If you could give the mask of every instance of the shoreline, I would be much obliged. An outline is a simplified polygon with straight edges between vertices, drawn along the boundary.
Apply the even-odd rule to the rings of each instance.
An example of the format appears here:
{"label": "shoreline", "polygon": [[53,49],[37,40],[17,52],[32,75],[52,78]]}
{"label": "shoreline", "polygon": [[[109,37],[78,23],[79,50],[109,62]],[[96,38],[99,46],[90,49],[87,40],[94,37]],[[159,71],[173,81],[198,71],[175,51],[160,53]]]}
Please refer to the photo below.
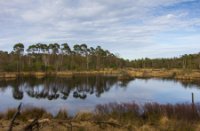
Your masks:
{"label": "shoreline", "polygon": [[131,77],[149,78],[172,78],[178,80],[200,80],[200,70],[191,70],[175,69],[131,69],[133,70],[129,70],[128,73]]}
{"label": "shoreline", "polygon": [[135,78],[171,78],[179,80],[200,80],[200,70],[192,70],[174,69],[134,69],[130,68],[128,69],[120,69],[116,70],[112,69],[108,70],[102,70],[96,71],[98,70],[84,71],[75,71],[49,72],[0,72],[0,78],[11,78],[24,77],[33,76],[37,78],[42,78],[46,76],[68,77],[70,77],[76,75],[110,75],[114,76],[119,77],[119,79]]}
{"label": "shoreline", "polygon": [[64,71],[60,72],[62,71],[56,72],[0,72],[0,78],[11,78],[22,77],[33,76],[37,78],[42,78],[46,76],[51,76],[64,77],[68,77],[76,75],[113,75],[117,76],[119,75],[118,73],[120,72],[112,70],[111,70],[109,71]]}
{"label": "shoreline", "polygon": [[7,131],[12,120],[16,112],[20,111],[20,114],[17,115],[16,120],[17,125],[12,125],[13,129],[18,130],[38,129],[39,130],[65,130],[72,129],[76,131],[80,130],[99,131],[103,129],[106,131],[113,130],[122,131],[133,130],[137,131],[150,130],[154,131],[161,130],[186,130],[184,129],[193,130],[200,130],[199,119],[200,117],[198,113],[200,109],[200,106],[197,104],[192,105],[192,104],[179,103],[175,104],[169,104],[147,103],[142,106],[133,102],[131,103],[110,103],[103,105],[97,105],[95,111],[96,112],[79,112],[73,116],[70,116],[67,111],[67,109],[63,109],[59,110],[55,116],[48,112],[42,108],[33,108],[20,109],[22,108],[14,109],[8,109],[6,112],[0,113],[0,130]]}

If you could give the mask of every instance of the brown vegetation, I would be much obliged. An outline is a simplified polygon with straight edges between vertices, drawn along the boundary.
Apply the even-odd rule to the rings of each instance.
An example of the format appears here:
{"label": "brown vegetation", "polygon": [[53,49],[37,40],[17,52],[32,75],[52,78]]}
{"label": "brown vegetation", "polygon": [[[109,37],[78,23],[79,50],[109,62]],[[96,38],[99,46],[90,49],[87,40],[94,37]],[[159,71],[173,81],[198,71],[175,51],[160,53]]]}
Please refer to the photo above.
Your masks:
{"label": "brown vegetation", "polygon": [[101,70],[95,71],[97,70],[89,71],[73,71],[55,72],[47,72],[49,73],[41,72],[19,72],[21,73],[15,72],[11,73],[7,72],[1,72],[0,74],[0,78],[15,78],[19,76],[25,77],[28,76],[33,76],[38,78],[42,78],[46,76],[68,77],[70,77],[74,75],[107,75],[118,76],[119,79],[128,79],[132,77],[133,78],[153,78],[151,77],[160,78],[172,78],[182,80],[199,80],[200,78],[200,70],[191,70],[173,69],[138,69],[128,68],[126,69],[118,69],[120,70],[108,69]]}
{"label": "brown vegetation", "polygon": [[200,79],[200,71],[198,70],[190,70],[174,69],[169,69],[171,70],[167,69],[130,69],[127,71],[130,76],[133,77],[150,78],[150,77],[163,78],[170,78],[186,80]]}
{"label": "brown vegetation", "polygon": [[[40,108],[29,108],[22,110],[20,115],[14,125],[13,130],[22,130],[30,128],[34,129],[38,128],[43,131],[48,130],[75,130],[98,130],[116,130],[120,131],[125,130],[134,130],[138,131],[149,130],[155,131],[160,130],[176,130],[181,131],[196,130],[200,130],[200,105],[198,104],[193,105],[185,103],[179,104],[167,104],[147,103],[141,106],[135,103],[120,103],[122,104],[114,103],[109,104],[101,105],[96,106],[95,112],[91,112],[79,113],[72,117],[69,116],[66,110],[60,110],[55,117],[51,115],[51,114]],[[16,111],[12,109],[0,115],[0,130],[7,130],[9,122],[15,112]],[[33,128],[31,127],[34,125],[38,125]]]}
{"label": "brown vegetation", "polygon": [[43,72],[11,72],[13,73],[9,72],[1,72],[0,74],[0,78],[15,78],[19,76],[24,77],[29,76],[33,76],[38,78],[42,78],[46,76],[54,76],[63,77],[67,77],[75,75],[96,75],[100,74],[105,75],[114,75],[116,76],[120,74],[120,72],[116,70],[110,69],[104,69],[106,70],[101,70],[95,71],[97,70],[89,71],[71,71],[55,72],[47,72],[49,73]]}

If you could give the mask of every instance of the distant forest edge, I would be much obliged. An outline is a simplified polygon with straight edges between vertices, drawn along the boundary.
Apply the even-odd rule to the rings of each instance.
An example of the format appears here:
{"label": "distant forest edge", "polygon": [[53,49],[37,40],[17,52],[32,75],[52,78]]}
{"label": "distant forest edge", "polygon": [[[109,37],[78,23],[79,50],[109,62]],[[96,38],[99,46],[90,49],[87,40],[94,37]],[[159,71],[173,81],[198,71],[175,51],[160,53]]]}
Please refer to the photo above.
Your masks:
{"label": "distant forest edge", "polygon": [[30,45],[26,50],[24,44],[18,43],[13,46],[13,51],[9,52],[5,51],[0,51],[0,72],[9,72],[32,71],[61,71],[74,70],[78,71],[85,70],[100,70],[108,68],[118,69],[119,68],[154,68],[158,69],[163,68],[170,69],[174,68],[181,69],[200,69],[200,53],[196,54],[184,55],[180,57],[151,59],[147,58],[134,60],[129,60],[121,58],[107,50],[101,48],[101,46],[93,47],[89,47],[85,44],[75,44],[72,49],[67,43],[61,44],[53,43],[55,44],[45,44],[39,43]]}

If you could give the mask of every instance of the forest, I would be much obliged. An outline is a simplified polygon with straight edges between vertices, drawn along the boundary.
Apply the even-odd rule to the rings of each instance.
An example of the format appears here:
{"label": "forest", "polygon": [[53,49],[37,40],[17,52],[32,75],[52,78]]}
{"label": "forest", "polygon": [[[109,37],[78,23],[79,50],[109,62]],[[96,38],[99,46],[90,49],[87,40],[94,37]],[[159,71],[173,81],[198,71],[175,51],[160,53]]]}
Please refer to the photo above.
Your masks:
{"label": "forest", "polygon": [[174,68],[181,69],[200,69],[200,53],[192,54],[187,55],[187,54],[183,55],[179,57],[169,58],[159,58],[155,59],[145,58],[133,60],[124,59],[101,47],[102,46],[93,47],[89,47],[85,44],[76,44],[71,48],[68,43],[59,44],[57,43],[49,44],[45,44],[39,43],[31,45],[25,49],[24,43],[18,43],[13,46],[13,50],[10,52],[4,51],[0,51],[0,72],[9,72],[32,71],[41,71],[45,72],[52,71],[64,71],[73,70],[77,71],[86,70],[103,70],[109,68],[115,69],[124,68],[151,68],[162,69],[160,68],[170,69]]}
{"label": "forest", "polygon": [[126,61],[120,58],[119,58],[112,53],[107,50],[102,49],[100,46],[95,47],[97,48],[89,47],[86,44],[74,45],[72,49],[67,43],[60,44],[62,45],[56,43],[52,44],[45,44],[37,43],[39,44],[30,45],[26,50],[24,44],[20,43],[18,43],[13,46],[13,50],[9,53],[5,51],[0,51],[0,70],[3,71],[11,72],[28,71],[56,71],[75,70],[79,71],[80,70],[97,70],[107,68],[119,68],[127,66]]}

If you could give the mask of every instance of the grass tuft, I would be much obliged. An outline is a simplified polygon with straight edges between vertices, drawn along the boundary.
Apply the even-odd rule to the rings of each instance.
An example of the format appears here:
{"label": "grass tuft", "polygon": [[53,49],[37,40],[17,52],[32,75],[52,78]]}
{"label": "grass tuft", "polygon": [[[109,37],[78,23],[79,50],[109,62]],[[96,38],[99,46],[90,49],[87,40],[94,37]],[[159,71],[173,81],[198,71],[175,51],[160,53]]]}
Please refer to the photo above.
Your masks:
{"label": "grass tuft", "polygon": [[60,119],[64,120],[69,118],[68,114],[66,109],[61,109],[61,111],[60,109],[55,117],[56,119]]}

